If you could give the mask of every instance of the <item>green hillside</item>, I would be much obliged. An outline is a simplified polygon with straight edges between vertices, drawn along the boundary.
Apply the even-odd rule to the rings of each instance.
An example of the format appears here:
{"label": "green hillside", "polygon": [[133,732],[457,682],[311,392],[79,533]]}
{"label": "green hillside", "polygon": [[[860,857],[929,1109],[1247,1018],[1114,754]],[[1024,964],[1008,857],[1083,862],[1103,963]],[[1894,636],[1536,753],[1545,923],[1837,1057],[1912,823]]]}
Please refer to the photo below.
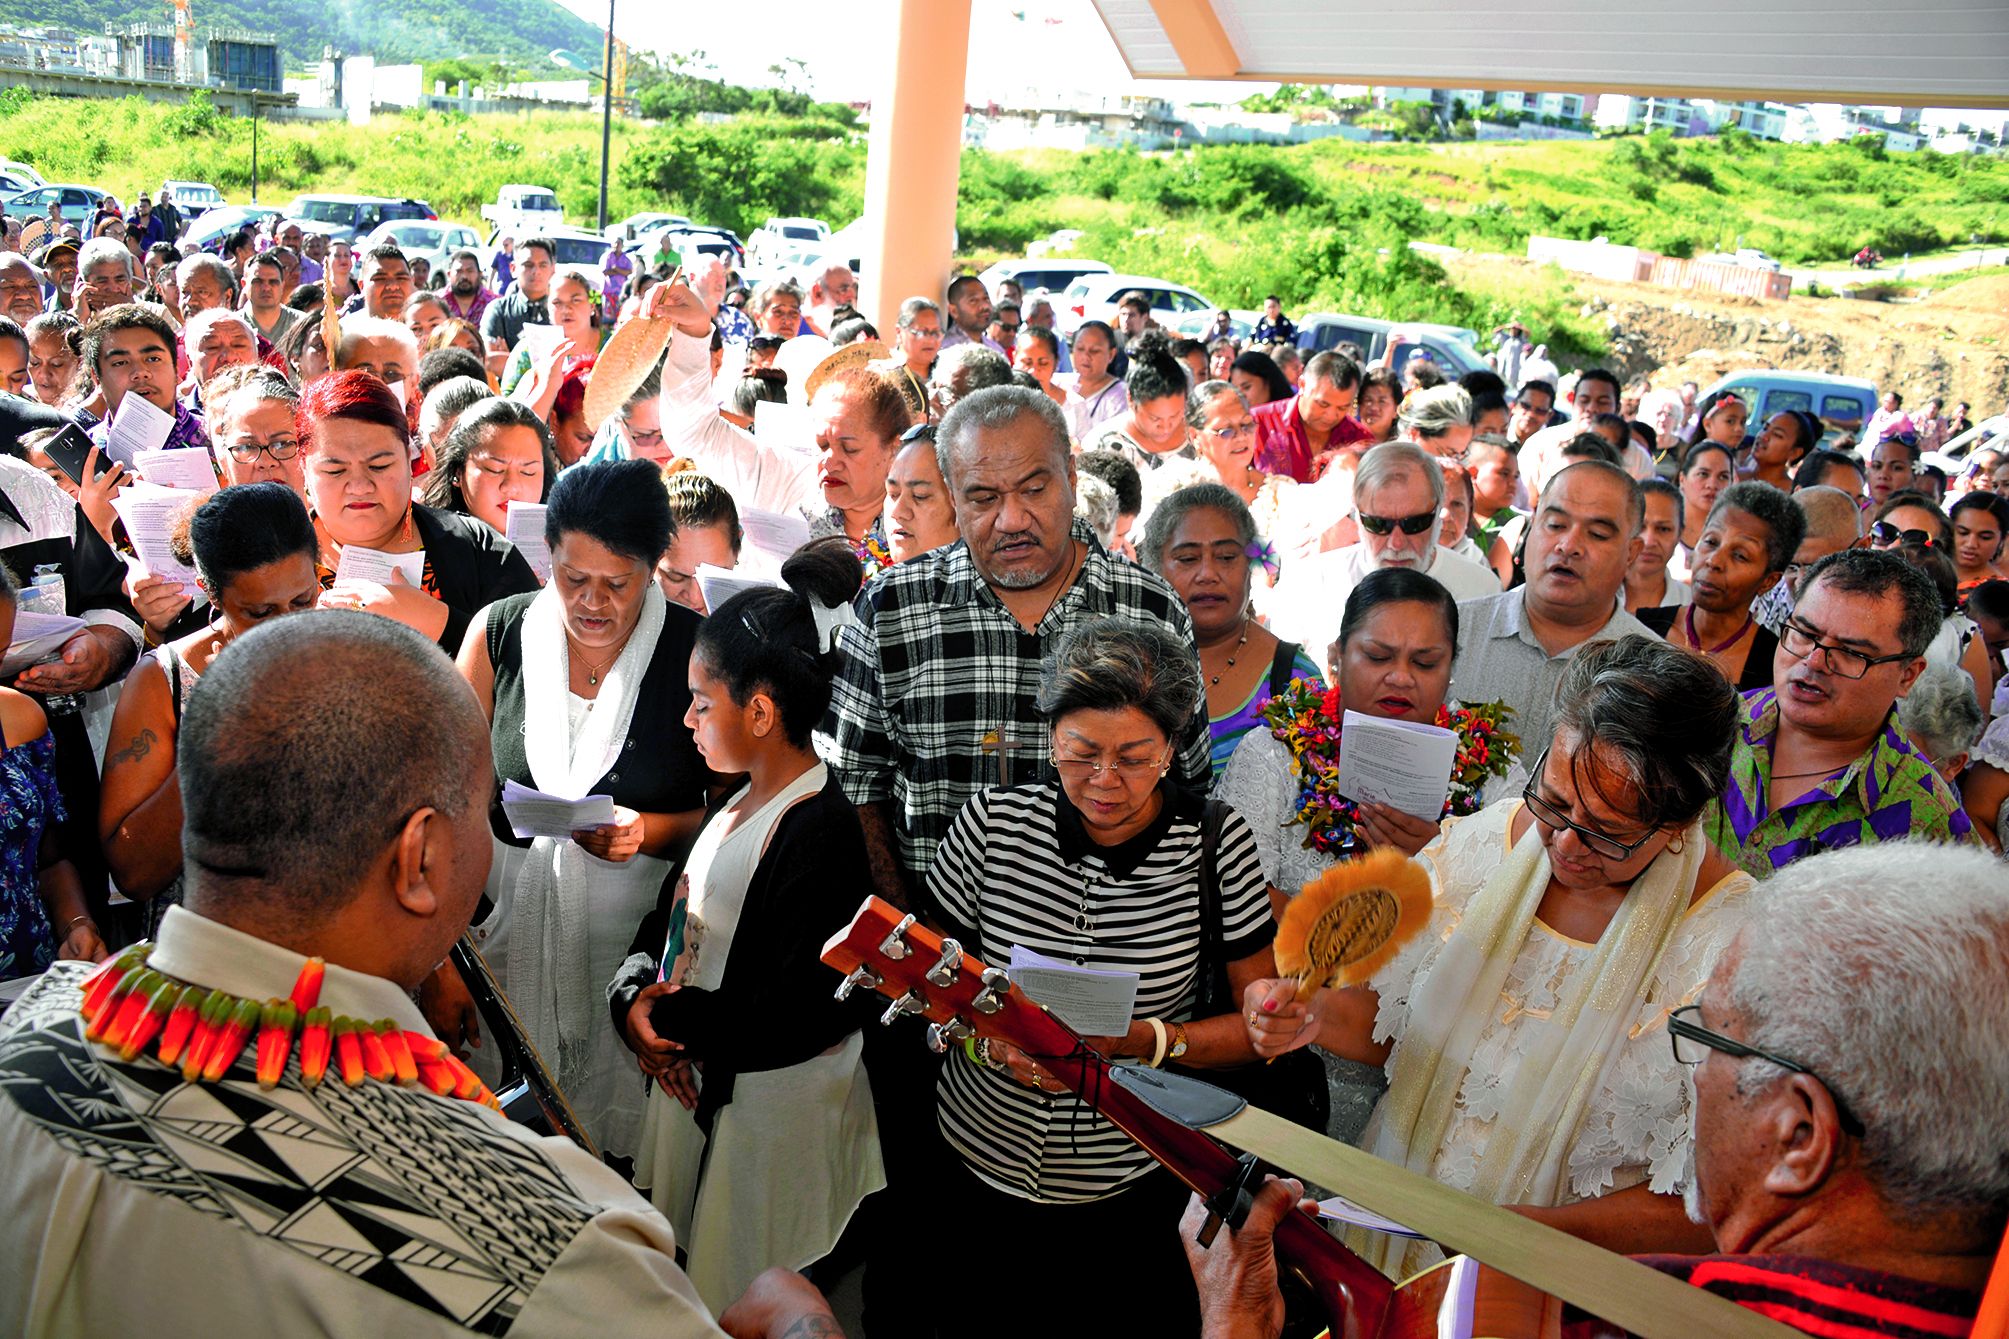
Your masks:
{"label": "green hillside", "polygon": [[[1293,310],[1338,310],[1487,329],[1515,315],[1548,331],[1552,350],[1566,358],[1598,352],[1606,335],[1560,270],[1456,283],[1413,240],[1520,255],[1531,233],[1636,244],[1679,256],[1754,245],[1789,263],[1840,265],[1865,244],[1892,256],[2005,237],[2009,223],[2009,155],[1885,154],[1880,145],[1795,146],[1757,143],[1744,136],[1678,141],[1655,137],[1529,144],[1354,144],[1334,139],[1283,149],[1236,145],[1170,154],[965,151],[956,214],[964,261],[976,269],[1062,227],[1085,232],[1075,250],[1125,272],[1176,276],[1226,306],[1249,308],[1273,291]],[[271,202],[308,190],[413,194],[446,216],[471,221],[501,183],[524,180],[554,186],[571,220],[589,219],[597,201],[599,118],[585,113],[494,116],[412,113],[379,117],[367,126],[266,122],[260,129],[260,197]],[[837,227],[858,216],[863,192],[865,141],[847,116],[748,114],[726,121],[615,121],[611,213],[669,209],[747,233],[768,215],[818,215]],[[252,125],[208,106],[39,98],[0,89],[0,158],[30,162],[52,179],[91,182],[124,197],[169,177],[209,180],[235,202],[249,198]]]}
{"label": "green hillside", "polygon": [[[466,55],[499,56],[539,69],[548,65],[547,53],[557,47],[597,51],[600,31],[550,0],[410,0],[394,5],[358,0],[192,0],[196,26],[234,26],[275,33],[289,67],[318,61],[326,44],[349,53],[371,54],[386,62],[435,61]],[[171,20],[171,7],[162,0],[0,0],[0,22],[22,26],[64,26],[101,33],[105,24]]]}

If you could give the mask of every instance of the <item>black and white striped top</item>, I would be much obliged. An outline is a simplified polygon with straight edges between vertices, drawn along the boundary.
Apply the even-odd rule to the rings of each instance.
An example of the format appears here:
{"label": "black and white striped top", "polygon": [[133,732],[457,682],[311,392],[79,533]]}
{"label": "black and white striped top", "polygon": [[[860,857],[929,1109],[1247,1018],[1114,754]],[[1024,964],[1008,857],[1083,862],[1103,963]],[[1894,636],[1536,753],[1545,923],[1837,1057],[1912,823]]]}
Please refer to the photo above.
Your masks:
{"label": "black and white striped top", "polygon": [[[1117,847],[1098,847],[1087,838],[1077,813],[1057,784],[981,791],[959,812],[929,871],[929,892],[947,923],[984,962],[1004,964],[1015,944],[1075,966],[1139,972],[1135,1017],[1189,1022],[1201,991],[1198,869],[1202,842],[1202,798],[1169,785],[1159,815],[1144,832]],[[940,1129],[977,1176],[1000,1190],[1038,1201],[1077,1202],[1106,1198],[1150,1169],[1150,1155],[1071,1094],[1046,1095],[954,1053],[943,1069],[938,1091]],[[1254,841],[1243,819],[1228,811],[1216,853],[1224,958],[1230,963],[1258,952],[1272,942],[1275,926]]]}

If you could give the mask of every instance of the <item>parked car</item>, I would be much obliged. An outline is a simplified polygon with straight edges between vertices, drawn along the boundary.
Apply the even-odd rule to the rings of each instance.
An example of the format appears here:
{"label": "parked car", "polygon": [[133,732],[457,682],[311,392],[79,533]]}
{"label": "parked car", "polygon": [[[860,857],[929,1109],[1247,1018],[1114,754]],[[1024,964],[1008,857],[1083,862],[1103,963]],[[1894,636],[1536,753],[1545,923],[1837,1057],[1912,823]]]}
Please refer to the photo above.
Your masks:
{"label": "parked car", "polygon": [[[1213,328],[1216,311],[1204,311],[1185,316],[1169,327],[1177,335],[1200,340]],[[1229,309],[1231,338],[1245,343],[1252,338],[1256,323],[1262,318],[1262,312],[1243,309]]]}
{"label": "parked car", "polygon": [[[567,226],[539,230],[535,235],[551,239],[556,251],[555,261],[558,266],[576,265],[586,267],[594,276],[597,284],[602,277],[601,260],[611,248],[611,243],[604,235],[592,230]],[[492,270],[494,256],[505,233],[498,228],[490,234],[481,252],[485,270]],[[512,233],[507,234],[513,241],[521,241],[526,234]]]}
{"label": "parked car", "polygon": [[179,244],[186,252],[189,248],[219,253],[228,238],[244,228],[257,226],[266,219],[282,214],[278,208],[258,205],[227,205],[220,208],[209,210],[189,225],[179,240]]}
{"label": "parked car", "polygon": [[465,249],[480,255],[481,239],[473,229],[466,226],[435,221],[406,219],[383,223],[355,245],[359,254],[387,241],[397,244],[409,261],[424,258],[434,274],[442,272],[454,254]]}
{"label": "parked car", "polygon": [[480,216],[492,226],[520,237],[564,225],[564,213],[554,191],[550,187],[522,184],[509,184],[498,188],[496,202],[481,207]]}
{"label": "parked car", "polygon": [[1845,434],[1858,437],[1869,417],[1875,413],[1880,397],[1875,383],[1866,379],[1814,372],[1754,370],[1729,373],[1704,391],[1702,399],[1727,390],[1745,401],[1753,433],[1774,414],[1784,411],[1811,413],[1824,424],[1823,442],[1830,442]]}
{"label": "parked car", "polygon": [[28,164],[9,160],[0,160],[0,171],[17,178],[23,179],[28,185],[37,187],[48,184],[38,170]]}
{"label": "parked car", "polygon": [[47,208],[52,201],[59,202],[63,220],[87,229],[91,219],[107,193],[92,187],[69,183],[56,183],[43,185],[17,193],[0,206],[6,216],[27,220],[46,216]]}
{"label": "parked car", "polygon": [[354,241],[385,222],[398,219],[437,220],[437,215],[426,202],[414,199],[363,195],[314,194],[298,196],[284,211],[287,217],[306,223],[322,224],[332,239]]}
{"label": "parked car", "polygon": [[2009,435],[2009,415],[1998,415],[1981,420],[1968,430],[1951,438],[1942,446],[1942,453],[1956,460],[1963,460],[1977,450],[1987,447],[1996,447],[2001,444],[1996,440]]}
{"label": "parked car", "polygon": [[1761,250],[1753,248],[1744,248],[1734,252],[1733,263],[1742,268],[1754,269],[1777,273],[1782,269],[1782,264]]}
{"label": "parked car", "polygon": [[1396,347],[1394,365],[1398,374],[1421,347],[1444,369],[1449,380],[1470,372],[1490,369],[1473,344],[1474,332],[1460,327],[1332,313],[1310,313],[1298,320],[1297,346],[1308,355],[1349,343],[1358,348],[1369,365],[1378,362],[1389,348],[1391,332],[1402,331],[1405,340]]}
{"label": "parked car", "polygon": [[609,225],[605,232],[610,240],[618,238],[625,243],[633,242],[648,234],[670,227],[685,227],[691,225],[691,220],[685,216],[658,212],[643,212]]}
{"label": "parked car", "polygon": [[227,202],[219,190],[209,183],[196,181],[164,180],[161,189],[162,193],[172,192],[172,202],[185,221],[190,223],[211,210],[224,207]]}
{"label": "parked car", "polygon": [[1117,301],[1131,291],[1142,292],[1151,305],[1152,319],[1169,328],[1189,314],[1213,311],[1218,305],[1191,289],[1168,280],[1149,276],[1097,273],[1077,278],[1054,305],[1058,333],[1068,337],[1086,320],[1102,320],[1114,326]]}
{"label": "parked car", "polygon": [[652,256],[665,241],[672,252],[679,255],[692,251],[708,255],[716,255],[729,270],[742,269],[746,262],[745,252],[734,235],[727,230],[692,226],[653,230],[644,234],[630,254],[639,257]]}
{"label": "parked car", "polygon": [[1064,294],[1075,281],[1089,275],[1113,273],[1113,267],[1103,262],[1089,260],[1029,258],[999,260],[978,275],[995,301],[1001,283],[1008,279],[1017,281],[1026,294],[1040,288],[1055,296]]}
{"label": "parked car", "polygon": [[40,184],[24,176],[19,176],[4,170],[0,170],[0,201],[19,193],[35,189]]}
{"label": "parked car", "polygon": [[769,254],[792,246],[825,241],[832,235],[829,225],[820,220],[809,218],[772,216],[748,238],[747,247],[751,262],[757,266],[767,266],[775,263]]}

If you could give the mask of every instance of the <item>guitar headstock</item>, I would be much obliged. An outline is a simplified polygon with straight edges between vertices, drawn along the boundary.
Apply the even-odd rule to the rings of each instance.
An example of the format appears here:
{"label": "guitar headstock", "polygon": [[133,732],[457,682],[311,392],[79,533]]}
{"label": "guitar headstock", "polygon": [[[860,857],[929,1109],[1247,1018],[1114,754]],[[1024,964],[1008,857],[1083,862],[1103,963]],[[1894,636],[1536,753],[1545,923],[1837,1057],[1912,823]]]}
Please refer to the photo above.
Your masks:
{"label": "guitar headstock", "polygon": [[928,1045],[939,1053],[974,1036],[991,1036],[1043,1052],[1069,1049],[1075,1034],[1013,987],[1004,968],[986,966],[953,938],[946,937],[875,895],[865,900],[849,925],[825,942],[820,960],[845,975],[835,994],[846,1000],[860,987],[877,991],[892,1000],[879,1021],[888,1025],[907,1014],[928,1019]]}

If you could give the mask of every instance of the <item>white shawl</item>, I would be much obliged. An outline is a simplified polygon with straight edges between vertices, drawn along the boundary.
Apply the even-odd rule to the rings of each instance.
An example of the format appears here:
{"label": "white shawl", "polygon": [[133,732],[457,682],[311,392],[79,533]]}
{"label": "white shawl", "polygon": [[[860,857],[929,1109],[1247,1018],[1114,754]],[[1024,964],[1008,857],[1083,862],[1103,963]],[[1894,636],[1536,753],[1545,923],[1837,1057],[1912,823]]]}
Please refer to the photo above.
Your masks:
{"label": "white shawl", "polygon": [[[595,979],[589,960],[587,927],[601,882],[631,877],[625,866],[599,860],[570,840],[539,837],[522,863],[513,892],[515,925],[509,937],[507,967],[513,1000],[539,1050],[556,1068],[560,1087],[573,1092],[586,1076],[595,1029],[605,1027],[603,981]],[[644,679],[665,623],[665,601],[651,581],[645,591],[638,625],[609,671],[576,739],[572,738],[568,708],[570,650],[563,627],[561,600],[555,586],[545,586],[526,610],[522,627],[525,754],[535,788],[569,798],[583,798],[619,759]]]}

